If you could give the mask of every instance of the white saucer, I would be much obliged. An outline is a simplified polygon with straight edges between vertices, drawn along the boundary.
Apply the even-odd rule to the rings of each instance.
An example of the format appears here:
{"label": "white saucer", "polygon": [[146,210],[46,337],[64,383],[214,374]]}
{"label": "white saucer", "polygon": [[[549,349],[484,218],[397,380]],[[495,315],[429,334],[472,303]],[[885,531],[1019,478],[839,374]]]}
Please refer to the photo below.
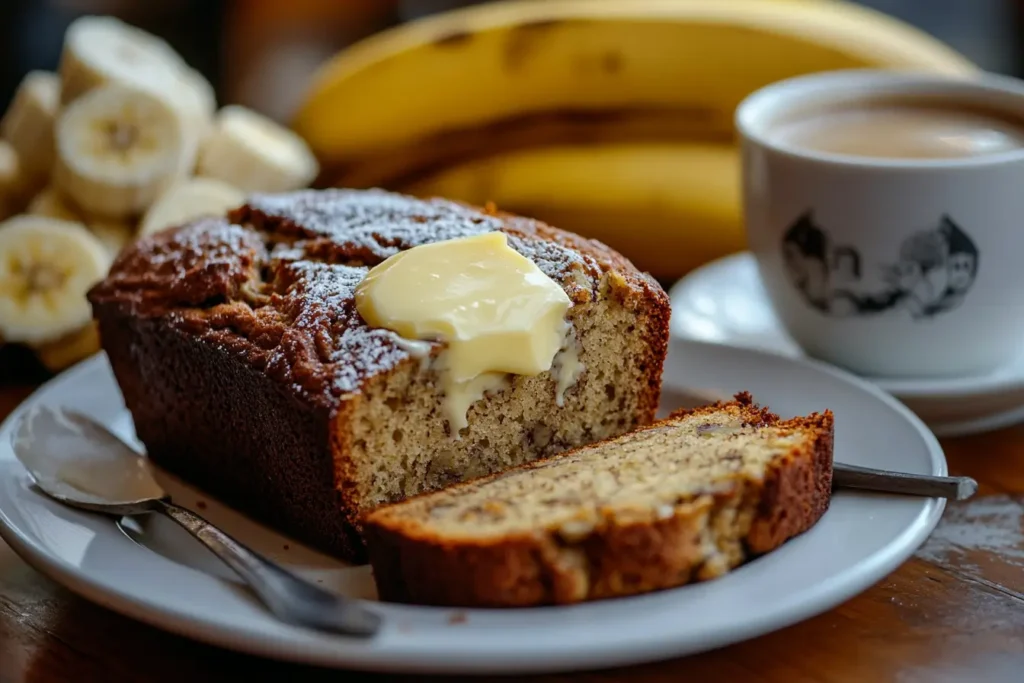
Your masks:
{"label": "white saucer", "polygon": [[[828,610],[878,582],[906,560],[933,530],[945,505],[941,500],[839,492],[822,520],[807,533],[721,579],[642,596],[567,607],[509,610],[454,610],[371,603],[385,618],[385,628],[373,641],[354,640],[292,628],[271,618],[208,552],[163,518],[143,518],[120,527],[113,520],[61,506],[36,490],[10,448],[13,420],[33,404],[62,405],[90,414],[129,439],[133,430],[105,356],[100,355],[64,373],[38,391],[0,428],[0,536],[34,567],[86,598],[140,621],[211,644],[271,657],[336,667],[427,673],[532,673],[600,668],[656,660],[714,648],[772,631]],[[673,340],[665,372],[665,409],[678,405],[678,394],[696,389],[729,394],[745,389],[784,417],[830,408],[836,413],[835,456],[843,462],[919,473],[946,474],[946,462],[937,440],[910,411],[873,385],[825,365],[725,346]],[[350,567],[315,553],[232,512],[193,488],[164,480],[175,500],[200,512],[245,543],[331,589],[375,602],[375,592],[367,567]]]}
{"label": "white saucer", "polygon": [[[794,358],[804,357],[804,353],[782,327],[774,312],[760,279],[753,255],[745,252],[720,259],[697,269],[674,285],[670,292],[672,307],[671,329],[673,337],[760,349]],[[964,435],[998,429],[1024,421],[1024,353],[1015,361],[985,376],[926,379],[870,377],[866,379],[897,397],[922,418],[938,436]]]}

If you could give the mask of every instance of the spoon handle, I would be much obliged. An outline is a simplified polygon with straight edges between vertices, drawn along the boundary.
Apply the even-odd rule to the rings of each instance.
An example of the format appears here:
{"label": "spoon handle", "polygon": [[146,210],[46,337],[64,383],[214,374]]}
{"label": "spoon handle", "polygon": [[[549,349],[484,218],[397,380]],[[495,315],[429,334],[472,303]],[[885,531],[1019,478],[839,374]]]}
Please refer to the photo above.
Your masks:
{"label": "spoon handle", "polygon": [[954,477],[911,474],[836,463],[833,468],[833,488],[850,488],[897,494],[947,498],[953,500],[964,500],[976,494],[978,486],[976,481],[968,477]]}
{"label": "spoon handle", "polygon": [[381,618],[356,601],[347,599],[317,587],[246,547],[238,541],[198,515],[167,501],[160,501],[157,509],[181,526],[231,568],[245,581],[271,612],[284,621],[298,625],[353,636],[372,636],[379,630]]}

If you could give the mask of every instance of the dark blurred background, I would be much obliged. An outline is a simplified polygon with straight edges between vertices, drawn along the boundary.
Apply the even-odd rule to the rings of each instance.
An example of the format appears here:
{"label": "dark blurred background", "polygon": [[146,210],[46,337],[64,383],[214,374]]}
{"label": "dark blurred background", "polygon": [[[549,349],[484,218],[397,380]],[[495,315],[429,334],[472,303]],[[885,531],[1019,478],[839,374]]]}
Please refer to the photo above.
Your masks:
{"label": "dark blurred background", "polygon": [[[165,38],[193,66],[205,74],[217,89],[219,102],[245,104],[285,123],[302,97],[314,68],[346,45],[398,23],[443,10],[482,2],[461,0],[0,0],[0,111],[4,110],[23,74],[34,69],[53,70],[57,68],[66,26],[82,14],[111,14]],[[858,0],[862,4],[900,18],[941,39],[986,70],[1024,77],[1024,0]],[[0,348],[0,381],[36,381],[47,376],[33,354],[25,348],[10,346]]]}
{"label": "dark blurred background", "polygon": [[[31,69],[56,69],[65,27],[77,16],[90,13],[113,14],[166,38],[192,65],[202,71],[216,86],[221,102],[246,104],[283,121],[296,105],[315,66],[346,45],[362,37],[411,18],[475,2],[452,0],[0,0],[0,44],[4,53],[0,62],[0,99],[5,107],[23,73]],[[943,40],[987,70],[1024,76],[1024,0],[860,0],[864,4],[900,18]]]}

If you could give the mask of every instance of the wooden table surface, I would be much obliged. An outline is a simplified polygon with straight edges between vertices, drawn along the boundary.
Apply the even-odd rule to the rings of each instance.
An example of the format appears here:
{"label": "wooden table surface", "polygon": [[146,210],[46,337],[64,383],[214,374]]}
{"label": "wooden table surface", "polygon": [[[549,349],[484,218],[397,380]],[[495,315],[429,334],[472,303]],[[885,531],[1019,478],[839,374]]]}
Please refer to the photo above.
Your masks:
{"label": "wooden table surface", "polygon": [[[1024,682],[1024,426],[979,436],[943,441],[952,472],[976,477],[982,487],[973,501],[948,507],[942,523],[917,556],[864,594],[821,616],[764,637],[702,655],[650,665],[585,674],[538,677],[536,681],[618,682],[691,681],[705,683],[767,682],[948,683]],[[337,672],[278,663],[223,651],[170,635],[119,616],[80,599],[34,572],[0,541],[0,683],[72,683],[137,681],[176,683],[274,680],[329,681],[352,680]],[[0,386],[0,419],[6,415],[35,388],[22,376]],[[357,680],[414,680],[404,676],[366,676]]]}

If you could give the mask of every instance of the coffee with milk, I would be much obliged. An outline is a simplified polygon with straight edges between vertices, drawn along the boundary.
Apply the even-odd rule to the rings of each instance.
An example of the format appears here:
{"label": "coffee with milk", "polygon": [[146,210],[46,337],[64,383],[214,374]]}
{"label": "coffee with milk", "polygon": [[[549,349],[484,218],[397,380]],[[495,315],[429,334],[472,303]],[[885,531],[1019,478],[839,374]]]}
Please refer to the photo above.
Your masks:
{"label": "coffee with milk", "polygon": [[779,121],[773,134],[779,141],[795,147],[833,154],[879,158],[923,159],[958,158],[994,154],[1024,148],[1024,118],[1016,118],[1007,113],[947,100],[898,98],[888,97],[830,105],[794,112]]}

